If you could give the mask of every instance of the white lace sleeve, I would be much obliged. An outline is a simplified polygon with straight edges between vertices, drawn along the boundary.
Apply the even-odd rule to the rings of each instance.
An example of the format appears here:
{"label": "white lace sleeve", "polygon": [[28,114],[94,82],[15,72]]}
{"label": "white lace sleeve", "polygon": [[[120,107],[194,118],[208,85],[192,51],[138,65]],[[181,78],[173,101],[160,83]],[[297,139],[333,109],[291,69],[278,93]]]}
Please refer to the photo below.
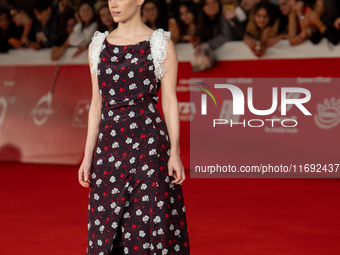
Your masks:
{"label": "white lace sleeve", "polygon": [[161,28],[159,28],[154,31],[150,40],[151,52],[152,57],[153,59],[153,63],[155,68],[155,72],[156,80],[159,81],[161,80],[166,71],[163,62],[165,60],[166,56],[166,52],[168,43],[168,39],[170,38],[170,31],[165,31]]}
{"label": "white lace sleeve", "polygon": [[103,42],[108,34],[110,33],[107,31],[103,33],[98,31],[96,31],[93,36],[92,39],[92,40],[89,46],[89,53],[91,64],[92,64],[91,69],[91,73],[96,74],[98,74],[98,65],[100,62],[100,55],[103,43]]}

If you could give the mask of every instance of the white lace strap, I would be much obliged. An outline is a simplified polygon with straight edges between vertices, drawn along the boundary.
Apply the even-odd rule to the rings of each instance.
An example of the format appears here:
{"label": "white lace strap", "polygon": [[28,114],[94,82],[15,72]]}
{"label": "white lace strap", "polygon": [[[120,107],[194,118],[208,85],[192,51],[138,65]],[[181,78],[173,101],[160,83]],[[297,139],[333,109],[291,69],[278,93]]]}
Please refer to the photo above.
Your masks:
{"label": "white lace strap", "polygon": [[163,62],[165,60],[166,56],[166,51],[168,43],[168,39],[170,38],[170,31],[165,31],[161,28],[159,28],[153,31],[150,41],[151,53],[153,59],[153,63],[155,68],[155,72],[156,80],[159,81],[161,80],[166,71]]}
{"label": "white lace strap", "polygon": [[110,32],[106,31],[104,33],[97,31],[93,34],[92,40],[89,46],[89,54],[92,65],[91,68],[91,73],[96,74],[98,74],[98,65],[100,62],[100,55],[102,48],[103,43],[106,37],[109,33]]}

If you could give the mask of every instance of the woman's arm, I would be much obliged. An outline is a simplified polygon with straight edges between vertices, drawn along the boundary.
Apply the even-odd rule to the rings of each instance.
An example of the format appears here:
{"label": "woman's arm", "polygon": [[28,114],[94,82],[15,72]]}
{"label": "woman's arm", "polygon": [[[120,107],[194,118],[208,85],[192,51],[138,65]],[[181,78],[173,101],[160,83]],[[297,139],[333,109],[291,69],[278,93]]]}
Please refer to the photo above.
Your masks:
{"label": "woman's arm", "polygon": [[274,45],[281,40],[287,38],[287,35],[285,34],[278,34],[279,26],[280,22],[279,19],[277,19],[273,26],[273,28],[272,26],[269,32],[268,30],[268,38],[266,38],[266,47],[270,47]]}
{"label": "woman's arm", "polygon": [[[89,187],[90,182],[89,178],[91,173],[91,167],[93,159],[94,150],[97,142],[99,130],[99,124],[101,117],[101,108],[102,98],[99,91],[98,79],[96,74],[91,73],[92,91],[92,98],[88,118],[88,126],[86,142],[85,149],[84,157],[81,165],[79,171],[79,181],[81,185],[85,187]],[[90,70],[92,66],[90,56],[88,55]]]}
{"label": "woman's arm", "polygon": [[298,19],[300,18],[299,14],[300,16],[299,12],[292,11],[289,15],[288,18],[288,37],[290,45],[293,46],[298,45],[304,42],[305,41],[307,36],[305,30],[302,30],[299,34],[298,32],[298,28],[299,24]]}
{"label": "woman's arm", "polygon": [[[168,42],[166,58],[163,64],[165,69],[165,73],[161,80],[161,89],[162,107],[166,124],[170,138],[170,143],[171,147],[170,151],[170,158],[168,163],[168,167],[169,175],[172,176],[174,175],[175,179],[171,183],[181,184],[185,179],[185,175],[184,168],[181,161],[180,156],[179,136],[180,132],[179,107],[176,92],[177,79],[178,63],[178,59],[174,43],[170,38]],[[173,170],[175,172],[173,175]]]}
{"label": "woman's arm", "polygon": [[54,61],[59,60],[62,56],[66,50],[69,46],[69,39],[67,38],[64,43],[60,46],[53,46],[51,52],[51,60]]}

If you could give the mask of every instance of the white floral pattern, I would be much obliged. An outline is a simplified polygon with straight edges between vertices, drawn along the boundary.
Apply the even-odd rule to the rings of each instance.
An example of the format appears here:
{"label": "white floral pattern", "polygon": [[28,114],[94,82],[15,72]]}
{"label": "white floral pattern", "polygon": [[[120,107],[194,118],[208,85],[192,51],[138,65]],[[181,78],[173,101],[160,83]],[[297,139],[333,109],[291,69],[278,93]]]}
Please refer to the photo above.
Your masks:
{"label": "white floral pattern", "polygon": [[[94,154],[91,179],[88,210],[89,214],[87,226],[88,230],[87,255],[127,254],[131,255],[152,254],[161,254],[168,255],[173,254],[190,255],[189,243],[183,197],[181,185],[176,185],[170,182],[175,178],[168,175],[167,163],[170,157],[170,144],[166,125],[156,107],[158,100],[159,83],[165,71],[162,63],[166,55],[166,40],[169,33],[157,28],[149,39],[133,45],[114,45],[109,43],[102,34],[95,34],[98,38],[94,40],[98,45],[98,58],[93,62],[98,63],[98,85],[102,96],[101,119],[99,126],[98,142]],[[99,38],[104,39],[104,45],[100,45]]]}
{"label": "white floral pattern", "polygon": [[[166,71],[163,63],[167,56],[167,52],[168,40],[170,39],[171,35],[170,31],[165,31],[161,28],[157,28],[152,34],[150,41],[151,54],[148,55],[148,59],[153,60],[155,74],[157,82],[161,80],[164,75]],[[98,65],[100,62],[100,53],[103,48],[103,43],[105,39],[109,33],[108,31],[103,32],[96,31],[93,36],[91,42],[89,46],[90,56],[92,65],[91,66],[91,73],[98,74]],[[133,56],[128,52],[125,56],[126,59],[129,59]],[[113,52],[117,54],[119,52],[119,48],[115,46]],[[138,59],[134,58],[130,62],[137,64]],[[111,58],[112,63],[117,61],[116,56]],[[150,66],[150,70],[154,68]]]}
{"label": "white floral pattern", "polygon": [[91,62],[91,73],[96,74],[98,74],[98,65],[100,62],[100,53],[102,49],[103,42],[108,34],[110,33],[107,31],[103,33],[96,31],[93,36],[92,39],[92,40],[89,46],[89,54]]}

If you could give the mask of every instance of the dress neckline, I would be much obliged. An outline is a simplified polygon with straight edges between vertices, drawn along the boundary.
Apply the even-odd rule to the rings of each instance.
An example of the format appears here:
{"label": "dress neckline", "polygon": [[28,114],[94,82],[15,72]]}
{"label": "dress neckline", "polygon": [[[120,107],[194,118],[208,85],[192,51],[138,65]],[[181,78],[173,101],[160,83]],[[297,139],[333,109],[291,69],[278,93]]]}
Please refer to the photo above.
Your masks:
{"label": "dress neckline", "polygon": [[152,37],[154,33],[154,30],[151,35],[148,39],[141,41],[138,42],[134,44],[122,45],[118,45],[110,43],[107,39],[107,36],[105,36],[105,40],[107,43],[108,44],[112,46],[119,47],[127,47],[139,45],[139,44],[144,43],[150,41],[150,40]]}

